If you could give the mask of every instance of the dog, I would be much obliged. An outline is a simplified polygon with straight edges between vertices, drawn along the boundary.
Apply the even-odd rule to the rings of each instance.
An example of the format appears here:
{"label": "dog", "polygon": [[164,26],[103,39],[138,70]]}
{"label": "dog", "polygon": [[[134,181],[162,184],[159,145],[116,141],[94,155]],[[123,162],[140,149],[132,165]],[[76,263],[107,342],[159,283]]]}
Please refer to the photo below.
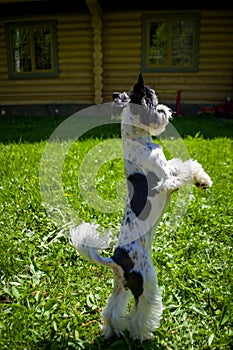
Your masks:
{"label": "dog", "polygon": [[[127,182],[127,193],[126,204],[118,241],[114,249],[113,256],[109,258],[101,256],[98,251],[105,245],[109,244],[109,235],[102,239],[98,233],[98,225],[83,223],[79,226],[70,230],[70,241],[80,254],[93,261],[112,268],[114,276],[114,289],[102,312],[103,325],[102,330],[104,336],[108,338],[114,335],[121,336],[127,329],[133,339],[143,341],[152,338],[154,330],[159,327],[163,311],[163,307],[158,283],[156,270],[151,255],[151,247],[155,229],[158,224],[172,197],[172,193],[188,183],[204,189],[211,186],[212,182],[209,176],[196,160],[183,161],[179,159],[167,160],[160,145],[154,143],[152,136],[156,136],[162,133],[172,117],[172,110],[165,105],[159,103],[158,98],[154,90],[144,84],[141,72],[129,95],[125,92],[121,93],[113,93],[113,106],[118,113],[122,112],[121,130],[124,154],[124,165]],[[128,304],[132,295],[135,301],[128,312]]]}

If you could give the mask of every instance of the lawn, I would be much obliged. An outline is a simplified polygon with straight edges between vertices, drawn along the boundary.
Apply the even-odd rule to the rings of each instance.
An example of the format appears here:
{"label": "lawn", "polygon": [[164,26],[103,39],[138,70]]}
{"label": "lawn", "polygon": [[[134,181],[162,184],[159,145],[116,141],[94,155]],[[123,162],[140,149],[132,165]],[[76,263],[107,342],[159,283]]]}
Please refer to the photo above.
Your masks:
{"label": "lawn", "polygon": [[[205,192],[194,188],[190,195],[189,202],[185,216],[175,225],[169,225],[173,208],[171,204],[156,233],[153,244],[153,258],[158,271],[158,277],[165,309],[160,327],[155,333],[155,339],[140,344],[132,342],[127,333],[123,338],[106,341],[100,336],[100,313],[112,289],[112,272],[103,267],[87,262],[84,258],[79,256],[69,242],[64,225],[58,228],[48,215],[42,203],[39,183],[40,162],[48,137],[64,118],[58,117],[47,117],[39,118],[22,117],[14,118],[3,116],[0,120],[0,301],[0,349],[23,350],[61,349],[112,350],[162,349],[187,350],[196,349],[231,350],[233,346],[232,253],[233,200],[232,189],[232,156],[233,120],[220,119],[212,116],[180,117],[172,122],[182,137],[191,157],[200,161],[213,180],[213,187]],[[117,228],[120,223],[122,212],[104,213],[89,206],[75,187],[78,167],[88,151],[102,142],[119,136],[119,126],[106,128],[98,128],[75,143],[67,155],[63,177],[66,195],[81,219],[89,222],[96,221],[105,229],[111,225]],[[98,174],[98,191],[104,199],[117,195],[114,188],[120,180],[124,179],[122,158],[104,165]]]}

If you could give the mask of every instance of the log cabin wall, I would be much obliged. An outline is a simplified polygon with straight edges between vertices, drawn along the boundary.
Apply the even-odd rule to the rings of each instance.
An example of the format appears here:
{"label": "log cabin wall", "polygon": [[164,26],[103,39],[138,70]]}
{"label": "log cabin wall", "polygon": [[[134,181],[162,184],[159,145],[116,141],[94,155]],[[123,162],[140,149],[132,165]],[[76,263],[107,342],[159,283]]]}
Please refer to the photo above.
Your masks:
{"label": "log cabin wall", "polygon": [[[22,17],[6,18],[0,18],[0,106],[41,105],[59,104],[88,106],[92,104],[111,101],[112,91],[129,91],[142,67],[142,15],[161,13],[157,11],[105,11],[92,13],[91,11],[83,13],[76,12]],[[177,89],[182,89],[181,105],[195,106],[196,110],[202,105],[215,105],[232,96],[233,48],[233,12],[221,10],[217,11],[200,10],[200,34],[198,66],[198,72],[167,73],[144,73],[145,82],[157,91],[161,102],[175,105]],[[59,76],[54,78],[8,79],[7,54],[4,23],[12,21],[36,21],[39,20],[57,20],[57,35]]]}
{"label": "log cabin wall", "polygon": [[[228,11],[200,11],[201,17],[200,27],[199,56],[199,63],[198,72],[190,73],[186,72],[178,73],[143,73],[146,83],[157,91],[162,102],[167,103],[175,103],[176,99],[176,93],[178,89],[182,89],[182,103],[195,105],[206,104],[216,104],[220,103],[228,97],[232,97],[233,53],[233,13]],[[135,12],[127,13],[116,13],[106,13],[103,18],[104,26],[103,50],[104,56],[103,60],[104,70],[104,100],[107,101],[111,98],[112,91],[116,91],[129,90],[135,81],[138,73],[141,69],[141,55],[142,29],[141,16],[146,13]],[[157,14],[154,10],[151,14]]]}
{"label": "log cabin wall", "polygon": [[[103,15],[104,36],[103,39],[103,66],[104,84],[103,95],[105,101],[110,101],[112,96],[112,92],[117,91],[129,91],[141,70],[141,56],[142,32],[141,13],[135,12],[116,12]],[[149,82],[145,74],[146,82]]]}
{"label": "log cabin wall", "polygon": [[[53,20],[57,20],[57,35],[58,57],[59,76],[55,78],[46,78],[14,79],[10,80],[8,77],[6,44],[4,26],[5,22],[10,23],[6,20],[0,22],[0,105],[23,104],[74,104],[88,105],[93,104],[94,99],[93,74],[93,40],[91,22],[91,18],[89,14],[73,14],[61,15],[31,17],[26,19],[28,21]],[[25,18],[14,18],[14,22],[25,21]]]}

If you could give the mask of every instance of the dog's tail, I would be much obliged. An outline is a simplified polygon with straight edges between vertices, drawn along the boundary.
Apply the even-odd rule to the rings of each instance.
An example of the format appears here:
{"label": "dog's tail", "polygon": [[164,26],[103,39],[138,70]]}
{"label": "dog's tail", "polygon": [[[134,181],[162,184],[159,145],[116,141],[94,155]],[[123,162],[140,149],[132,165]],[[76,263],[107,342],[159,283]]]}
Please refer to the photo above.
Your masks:
{"label": "dog's tail", "polygon": [[110,244],[110,232],[103,236],[98,233],[97,229],[99,225],[86,223],[84,222],[77,227],[72,227],[70,230],[70,243],[76,248],[80,255],[84,256],[89,260],[96,262],[109,267],[113,268],[117,265],[112,258],[102,257],[98,251],[108,248]]}

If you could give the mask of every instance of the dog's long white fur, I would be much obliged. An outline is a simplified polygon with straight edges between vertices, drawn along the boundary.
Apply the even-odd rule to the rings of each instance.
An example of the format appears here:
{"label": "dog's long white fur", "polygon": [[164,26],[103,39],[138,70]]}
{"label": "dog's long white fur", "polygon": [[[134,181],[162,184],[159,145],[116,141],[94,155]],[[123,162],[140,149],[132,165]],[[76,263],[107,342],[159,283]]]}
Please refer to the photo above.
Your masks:
{"label": "dog's long white fur", "polygon": [[[123,111],[122,134],[124,148],[125,168],[126,176],[137,173],[139,168],[143,168],[147,172],[153,172],[159,180],[151,190],[155,190],[152,197],[150,198],[152,209],[145,220],[138,220],[130,206],[130,198],[128,198],[119,236],[117,247],[121,247],[129,262],[133,267],[130,271],[143,279],[142,291],[135,290],[139,295],[129,313],[126,312],[131,293],[127,278],[127,266],[119,264],[116,258],[107,258],[100,255],[99,250],[109,248],[111,237],[110,232],[103,236],[98,233],[98,225],[83,222],[80,226],[71,228],[70,235],[70,241],[80,254],[93,261],[111,268],[114,273],[114,289],[102,313],[103,323],[103,335],[108,338],[113,334],[120,336],[127,328],[133,338],[143,340],[153,338],[153,332],[159,325],[163,310],[162,302],[158,285],[157,274],[151,256],[151,247],[153,236],[152,228],[158,221],[169,203],[172,193],[187,184],[195,184],[199,187],[208,187],[212,185],[211,179],[196,160],[188,160],[184,162],[180,159],[167,160],[161,148],[152,141],[151,135],[157,135],[163,132],[171,116],[171,110],[166,106],[158,104],[155,110],[157,121],[153,125],[145,126],[140,123],[139,117],[131,112],[129,105],[125,102]],[[123,93],[122,100],[128,101],[127,94]],[[131,225],[125,224],[130,217]],[[135,235],[136,228],[141,235]],[[123,135],[127,127],[127,136]],[[157,209],[161,206],[161,212]],[[151,90],[152,96],[155,91]]]}

